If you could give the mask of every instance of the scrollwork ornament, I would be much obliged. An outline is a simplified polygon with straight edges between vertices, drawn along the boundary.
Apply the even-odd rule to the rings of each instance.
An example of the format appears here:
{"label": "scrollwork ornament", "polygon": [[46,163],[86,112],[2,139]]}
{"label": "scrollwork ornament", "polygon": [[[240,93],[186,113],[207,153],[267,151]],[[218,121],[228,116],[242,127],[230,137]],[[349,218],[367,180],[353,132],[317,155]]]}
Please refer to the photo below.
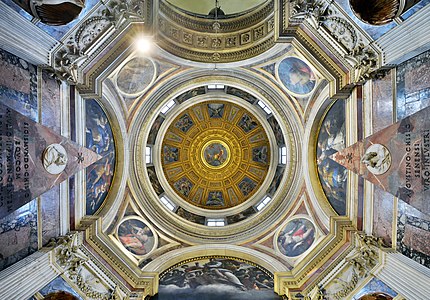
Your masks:
{"label": "scrollwork ornament", "polygon": [[317,295],[323,298],[315,298],[318,299],[326,299],[326,296],[331,299],[341,300],[346,299],[351,292],[355,289],[361,279],[362,280],[371,274],[371,270],[376,266],[379,260],[379,249],[383,249],[382,239],[366,235],[364,233],[356,232],[355,235],[355,250],[352,255],[346,258],[346,262],[352,266],[352,274],[350,279],[346,281],[340,278],[340,274],[333,280],[341,285],[341,289],[333,293],[327,294],[325,290],[322,286],[319,286]]}
{"label": "scrollwork ornament", "polygon": [[80,268],[87,262],[88,258],[84,255],[79,252],[78,233],[74,233],[59,238],[56,242],[52,242],[48,245],[55,243],[58,245],[55,250],[55,255],[57,262],[63,269],[72,279],[76,279],[78,275]]}
{"label": "scrollwork ornament", "polygon": [[289,0],[290,10],[290,14],[289,18],[291,23],[298,23],[303,21],[306,19],[313,19],[313,23],[318,27],[325,18],[326,13],[327,15],[328,4],[326,1],[316,0],[318,1],[308,0]]}
{"label": "scrollwork ornament", "polygon": [[145,1],[133,0],[119,1],[115,0],[113,1],[109,1],[106,5],[105,3],[106,8],[102,11],[102,15],[106,17],[115,27],[119,27],[125,20],[134,19],[142,19],[143,21],[144,15],[143,17]]}

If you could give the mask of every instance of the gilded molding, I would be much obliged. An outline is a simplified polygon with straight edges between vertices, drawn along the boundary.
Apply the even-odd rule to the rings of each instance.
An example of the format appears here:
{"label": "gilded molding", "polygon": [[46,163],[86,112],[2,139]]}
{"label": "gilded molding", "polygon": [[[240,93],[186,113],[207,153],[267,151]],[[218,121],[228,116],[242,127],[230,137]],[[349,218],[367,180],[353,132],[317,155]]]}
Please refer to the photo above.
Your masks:
{"label": "gilded molding", "polygon": [[[214,21],[213,19],[204,19],[193,16],[175,8],[166,1],[160,1],[159,4],[160,12],[164,17],[166,19],[170,20],[178,26],[194,31],[212,33],[216,32],[212,25]],[[223,34],[224,33],[231,33],[251,27],[257,24],[272,14],[274,7],[273,1],[269,1],[250,13],[245,15],[240,15],[230,19],[221,19],[217,21],[221,24]]]}
{"label": "gilded molding", "polygon": [[269,1],[254,12],[225,19],[216,20],[212,19],[206,19],[193,16],[172,7],[164,1],[161,1],[157,24],[158,28],[158,42],[161,47],[173,54],[183,58],[195,61],[212,63],[217,62],[229,62],[243,60],[255,56],[264,52],[274,45],[273,33],[274,31],[274,23],[273,2]]}

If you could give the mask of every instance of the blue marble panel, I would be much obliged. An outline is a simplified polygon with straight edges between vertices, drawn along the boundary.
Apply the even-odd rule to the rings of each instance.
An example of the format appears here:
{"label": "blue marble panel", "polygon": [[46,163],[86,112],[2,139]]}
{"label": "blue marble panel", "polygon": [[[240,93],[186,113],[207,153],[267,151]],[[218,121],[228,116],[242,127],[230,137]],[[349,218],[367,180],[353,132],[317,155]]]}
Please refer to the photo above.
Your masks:
{"label": "blue marble panel", "polygon": [[343,216],[346,212],[347,173],[348,174],[347,170],[342,166],[327,157],[333,154],[344,148],[346,143],[345,126],[345,106],[344,101],[338,99],[332,106],[324,118],[318,136],[317,152],[316,154],[318,170],[318,175],[325,194],[329,202],[337,213]]}
{"label": "blue marble panel", "polygon": [[37,67],[18,57],[0,49],[0,102],[28,117],[37,122],[38,115],[37,92]]}
{"label": "blue marble panel", "polygon": [[422,0],[416,4],[408,10],[401,15],[401,19],[406,20],[409,18],[418,11],[425,6],[430,3],[430,0]]}
{"label": "blue marble panel", "polygon": [[401,120],[430,105],[430,51],[427,51],[401,64],[397,68],[396,76],[397,92],[397,100],[396,104],[397,114],[397,120]]}
{"label": "blue marble panel", "polygon": [[374,278],[362,288],[353,298],[353,300],[357,300],[361,297],[368,294],[377,293],[377,292],[386,294],[393,297],[397,296],[397,292],[396,292],[389,287],[383,282],[376,278]]}
{"label": "blue marble panel", "polygon": [[45,296],[51,293],[59,291],[63,291],[71,294],[81,300],[83,300],[82,299],[77,292],[73,290],[73,289],[63,278],[59,276],[52,281],[44,287],[39,291],[43,296]]}
{"label": "blue marble panel", "polygon": [[38,250],[37,223],[37,200],[34,200],[21,207],[11,214],[0,220],[0,271],[15,263]]}
{"label": "blue marble panel", "polygon": [[99,104],[94,100],[86,100],[86,147],[92,150],[102,156],[102,159],[101,159],[86,169],[86,213],[90,215],[94,214],[102,205],[108,193],[113,177],[115,166],[115,145],[112,130],[107,116]]}

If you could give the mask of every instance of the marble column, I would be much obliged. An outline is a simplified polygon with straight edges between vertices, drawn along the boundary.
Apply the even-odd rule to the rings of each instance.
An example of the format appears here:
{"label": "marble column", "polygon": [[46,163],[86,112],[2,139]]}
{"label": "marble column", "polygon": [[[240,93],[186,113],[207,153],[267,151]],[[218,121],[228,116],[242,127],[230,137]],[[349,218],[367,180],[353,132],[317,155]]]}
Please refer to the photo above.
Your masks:
{"label": "marble column", "polygon": [[48,252],[39,251],[31,255],[8,268],[0,272],[0,299],[28,299],[50,282],[60,275],[60,272],[54,269],[51,262],[52,251]]}
{"label": "marble column", "polygon": [[57,42],[55,39],[23,17],[7,5],[0,0],[0,29],[0,44],[2,49],[20,57],[33,64],[38,65],[49,65],[49,60],[50,52]]}
{"label": "marble column", "polygon": [[383,49],[384,57],[383,66],[399,64],[421,53],[430,49],[430,32],[428,29],[428,21],[430,18],[430,5],[426,5],[407,20],[394,28],[380,38],[375,42]]}
{"label": "marble column", "polygon": [[386,284],[394,289],[408,299],[430,299],[430,291],[429,287],[430,283],[430,270],[422,265],[406,257],[399,253],[389,253],[391,252],[385,254],[384,258],[385,262],[384,266],[376,276]]}

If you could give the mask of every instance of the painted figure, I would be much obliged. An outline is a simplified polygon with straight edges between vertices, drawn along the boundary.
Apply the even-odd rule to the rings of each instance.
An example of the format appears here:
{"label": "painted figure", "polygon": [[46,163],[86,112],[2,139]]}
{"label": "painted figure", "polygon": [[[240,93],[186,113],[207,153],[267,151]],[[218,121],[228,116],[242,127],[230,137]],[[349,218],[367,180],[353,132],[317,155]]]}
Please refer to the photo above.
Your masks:
{"label": "painted figure", "polygon": [[176,128],[180,129],[184,133],[188,131],[194,124],[191,118],[188,114],[184,114],[183,116],[179,118],[175,125]]}
{"label": "painted figure", "polygon": [[169,163],[178,161],[179,157],[179,149],[175,147],[166,145],[163,148],[163,153],[164,163]]}
{"label": "painted figure", "polygon": [[213,192],[209,192],[208,198],[206,204],[206,205],[211,206],[224,206],[224,201],[223,196],[221,191],[211,191]]}
{"label": "painted figure", "polygon": [[325,194],[328,200],[336,212],[340,215],[344,215],[346,211],[347,174],[348,174],[347,170],[342,166],[328,158],[331,155],[345,148],[346,140],[345,133],[345,111],[344,102],[340,101],[336,101],[332,106],[323,121],[318,135],[317,148],[317,157],[318,173],[321,184]]}
{"label": "painted figure", "polygon": [[297,256],[305,252],[312,244],[314,240],[314,234],[315,232],[313,224],[309,221],[303,218],[301,218],[289,222],[279,236],[277,241],[279,249],[283,254],[289,257]]}
{"label": "painted figure", "polygon": [[182,177],[181,179],[174,183],[174,187],[178,190],[177,191],[186,197],[188,197],[192,188],[192,184],[186,177]]}
{"label": "painted figure", "polygon": [[[206,294],[210,299],[214,299],[218,296],[228,299],[234,295],[233,299],[245,299],[254,300],[275,299],[273,292],[274,283],[272,278],[266,274],[257,267],[249,265],[246,263],[230,259],[212,258],[195,261],[192,265],[183,264],[164,274],[160,279],[160,297],[164,299],[164,296],[174,296],[167,299],[206,299]],[[180,290],[173,288],[175,287],[181,288]],[[198,289],[198,294],[196,295],[196,289]]]}
{"label": "painted figure", "polygon": [[138,220],[127,220],[121,224],[118,230],[118,236],[120,241],[128,251],[138,255],[144,255],[152,250],[153,240],[153,234],[151,230],[142,222]]}
{"label": "painted figure", "polygon": [[298,94],[302,95],[310,93],[314,88],[316,83],[316,79],[314,74],[308,65],[304,62],[297,58],[293,57],[288,57],[281,62],[279,66],[278,73],[281,80],[287,89],[292,92]]}
{"label": "painted figure", "polygon": [[244,114],[240,120],[238,124],[239,127],[243,129],[245,133],[247,133],[257,127],[258,123],[249,116],[246,114]]}
{"label": "painted figure", "polygon": [[228,156],[228,152],[227,150],[222,144],[218,143],[213,143],[211,144],[205,148],[204,153],[206,161],[209,165],[214,166],[220,166],[226,161]]}
{"label": "painted figure", "polygon": [[222,118],[224,113],[224,104],[220,104],[212,103],[210,104],[208,104],[208,109],[209,117],[212,118]]}
{"label": "painted figure", "polygon": [[268,151],[267,146],[264,146],[260,147],[254,148],[253,147],[252,152],[253,161],[265,164],[267,164],[268,156]]}
{"label": "painted figure", "polygon": [[249,178],[247,177],[246,177],[238,184],[239,188],[244,196],[246,196],[251,193],[254,189],[256,185],[256,183]]}
{"label": "painted figure", "polygon": [[112,131],[106,115],[98,103],[94,100],[86,100],[86,146],[103,157],[101,159],[86,169],[86,179],[87,183],[86,188],[86,213],[90,215],[95,213],[99,209],[107,195],[113,177],[115,165],[115,146]]}

